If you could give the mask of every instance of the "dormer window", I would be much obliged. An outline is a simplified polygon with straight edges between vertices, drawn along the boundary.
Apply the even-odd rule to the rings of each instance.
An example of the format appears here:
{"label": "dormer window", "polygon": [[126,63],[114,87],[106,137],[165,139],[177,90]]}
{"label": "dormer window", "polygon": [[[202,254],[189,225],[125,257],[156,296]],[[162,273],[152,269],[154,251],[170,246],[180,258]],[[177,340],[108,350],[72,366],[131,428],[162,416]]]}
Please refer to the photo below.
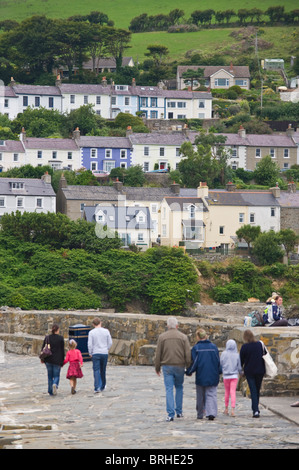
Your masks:
{"label": "dormer window", "polygon": [[190,219],[194,219],[195,217],[195,213],[196,207],[192,204],[188,207],[189,213],[189,217]]}
{"label": "dormer window", "polygon": [[10,182],[12,183],[8,183],[10,184],[10,188],[13,189],[24,189],[24,183],[22,182]]}

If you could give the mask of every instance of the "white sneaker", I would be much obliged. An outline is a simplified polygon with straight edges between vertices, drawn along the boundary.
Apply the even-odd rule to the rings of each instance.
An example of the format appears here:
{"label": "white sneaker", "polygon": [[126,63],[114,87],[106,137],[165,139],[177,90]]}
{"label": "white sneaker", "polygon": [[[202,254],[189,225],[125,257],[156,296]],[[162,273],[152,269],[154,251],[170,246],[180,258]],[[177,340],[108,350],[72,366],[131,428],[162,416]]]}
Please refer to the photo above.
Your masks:
{"label": "white sneaker", "polygon": [[57,395],[57,388],[56,384],[53,384],[52,391],[53,391],[53,395]]}

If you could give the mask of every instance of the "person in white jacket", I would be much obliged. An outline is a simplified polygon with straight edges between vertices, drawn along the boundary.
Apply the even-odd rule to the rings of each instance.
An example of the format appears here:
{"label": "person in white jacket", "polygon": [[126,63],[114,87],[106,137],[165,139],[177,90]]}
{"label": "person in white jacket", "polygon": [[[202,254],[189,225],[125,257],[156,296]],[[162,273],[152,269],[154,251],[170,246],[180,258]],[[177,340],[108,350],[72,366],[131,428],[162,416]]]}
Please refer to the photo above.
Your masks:
{"label": "person in white jacket", "polygon": [[102,327],[102,322],[97,316],[93,321],[94,329],[91,330],[88,335],[88,350],[89,354],[92,358],[94,378],[94,389],[95,393],[98,393],[106,388],[106,368],[108,360],[108,354],[109,350],[112,345],[112,339],[110,333],[108,329]]}
{"label": "person in white jacket", "polygon": [[231,416],[235,416],[236,392],[239,377],[242,373],[242,368],[239,354],[237,348],[237,343],[231,339],[227,341],[225,351],[222,352],[220,358],[220,362],[222,369],[223,377],[223,381],[225,389],[225,409],[224,413],[228,414],[229,399],[231,399]]}

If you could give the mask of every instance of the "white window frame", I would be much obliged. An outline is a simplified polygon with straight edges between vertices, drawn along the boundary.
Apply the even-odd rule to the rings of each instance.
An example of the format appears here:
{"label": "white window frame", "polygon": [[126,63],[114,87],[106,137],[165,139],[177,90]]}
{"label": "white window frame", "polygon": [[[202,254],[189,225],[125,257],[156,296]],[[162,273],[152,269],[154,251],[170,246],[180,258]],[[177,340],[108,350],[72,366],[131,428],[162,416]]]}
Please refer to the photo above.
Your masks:
{"label": "white window frame", "polygon": [[19,208],[23,208],[24,206],[24,198],[22,197],[17,197],[16,200],[16,207]]}
{"label": "white window frame", "polygon": [[144,156],[149,156],[149,146],[144,146],[143,153]]}
{"label": "white window frame", "polygon": [[288,148],[284,148],[283,152],[284,158],[289,158],[290,157],[289,150]]}
{"label": "white window frame", "polygon": [[108,161],[103,161],[103,170],[109,173],[110,173],[111,170],[115,168],[115,161],[113,160],[106,160]]}
{"label": "white window frame", "polygon": [[91,166],[91,171],[97,171],[98,167],[97,169],[97,162],[93,162],[95,161],[91,162],[90,168]]}
{"label": "white window frame", "polygon": [[261,158],[261,149],[260,148],[256,148],[255,151],[255,157],[257,158]]}
{"label": "white window frame", "polygon": [[75,100],[76,96],[72,94],[70,96],[70,104],[75,104]]}
{"label": "white window frame", "polygon": [[[36,208],[42,209],[44,206],[44,199],[41,197],[36,197],[36,202],[35,204]],[[42,201],[41,202],[39,206],[38,201]]]}
{"label": "white window frame", "polygon": [[120,149],[120,159],[127,159],[127,153],[126,149]]}
{"label": "white window frame", "polygon": [[245,219],[245,213],[239,213],[239,223],[244,223]]}
{"label": "white window frame", "polygon": [[[0,197],[0,204],[0,208],[2,208],[6,207],[6,197]],[[1,204],[2,200],[3,202],[3,204]]]}
{"label": "white window frame", "polygon": [[112,159],[112,149],[105,149],[105,159]]}
{"label": "white window frame", "polygon": [[275,158],[275,152],[276,154],[275,149],[276,148],[270,148],[270,152],[269,153],[271,157],[271,158]]}
{"label": "white window frame", "polygon": [[97,158],[97,149],[95,148],[91,148],[90,151],[90,157],[93,158]]}

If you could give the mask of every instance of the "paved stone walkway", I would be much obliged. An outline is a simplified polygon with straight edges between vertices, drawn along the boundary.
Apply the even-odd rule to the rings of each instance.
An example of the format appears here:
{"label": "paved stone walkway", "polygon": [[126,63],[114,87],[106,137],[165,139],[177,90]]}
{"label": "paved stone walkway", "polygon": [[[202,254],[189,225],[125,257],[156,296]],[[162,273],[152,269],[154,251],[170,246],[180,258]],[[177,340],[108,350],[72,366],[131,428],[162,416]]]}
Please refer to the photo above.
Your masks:
{"label": "paved stone walkway", "polygon": [[[293,398],[268,399],[271,404],[280,403],[280,411],[286,408],[292,413],[293,421],[288,420],[282,411],[280,415],[261,405],[261,419],[252,419],[250,400],[238,393],[235,418],[223,414],[224,387],[222,383],[218,388],[218,416],[214,421],[196,420],[194,377],[185,379],[184,392],[184,418],[166,424],[165,397],[163,378],[156,375],[153,367],[133,366],[115,366],[108,364],[107,373],[107,389],[101,394],[93,394],[93,375],[91,362],[85,362],[83,369],[84,377],[78,381],[77,394],[71,396],[69,382],[66,378],[67,366],[62,369],[59,389],[56,397],[50,397],[47,393],[47,379],[46,368],[35,357],[6,354],[0,368],[0,448],[11,449],[162,449],[190,450],[203,449],[295,449],[299,447],[299,408],[290,408]],[[263,402],[268,402],[265,396]]]}

